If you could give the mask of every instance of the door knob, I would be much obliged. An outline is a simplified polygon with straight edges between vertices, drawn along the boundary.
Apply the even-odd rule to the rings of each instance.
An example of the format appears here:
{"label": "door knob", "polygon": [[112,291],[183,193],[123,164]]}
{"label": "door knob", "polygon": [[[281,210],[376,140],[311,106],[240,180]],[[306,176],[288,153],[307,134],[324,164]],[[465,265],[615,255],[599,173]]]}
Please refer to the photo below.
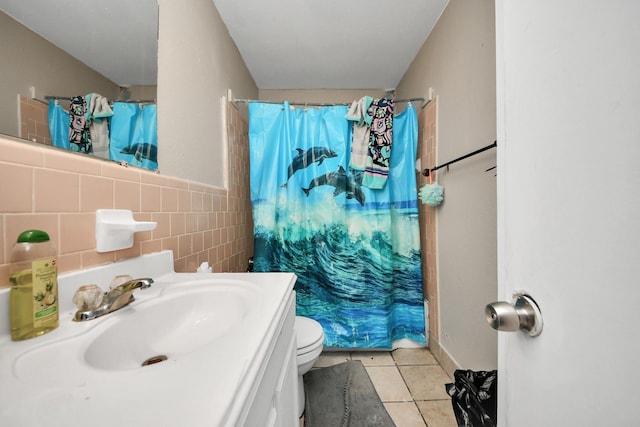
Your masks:
{"label": "door knob", "polygon": [[537,336],[541,333],[543,325],[542,316],[539,307],[532,297],[526,294],[516,293],[512,303],[500,301],[488,304],[485,308],[485,313],[487,321],[491,327],[499,331],[522,331],[533,337]]}

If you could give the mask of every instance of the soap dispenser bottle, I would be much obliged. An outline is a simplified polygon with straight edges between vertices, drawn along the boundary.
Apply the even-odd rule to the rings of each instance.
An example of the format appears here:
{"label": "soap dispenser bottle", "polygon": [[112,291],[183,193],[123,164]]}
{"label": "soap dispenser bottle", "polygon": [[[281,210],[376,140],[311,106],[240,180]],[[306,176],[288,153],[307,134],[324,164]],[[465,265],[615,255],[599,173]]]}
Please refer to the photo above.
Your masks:
{"label": "soap dispenser bottle", "polygon": [[40,230],[27,230],[20,234],[11,251],[9,276],[10,286],[10,319],[11,337],[14,342],[39,336],[58,328],[59,322],[56,251],[47,233]]}

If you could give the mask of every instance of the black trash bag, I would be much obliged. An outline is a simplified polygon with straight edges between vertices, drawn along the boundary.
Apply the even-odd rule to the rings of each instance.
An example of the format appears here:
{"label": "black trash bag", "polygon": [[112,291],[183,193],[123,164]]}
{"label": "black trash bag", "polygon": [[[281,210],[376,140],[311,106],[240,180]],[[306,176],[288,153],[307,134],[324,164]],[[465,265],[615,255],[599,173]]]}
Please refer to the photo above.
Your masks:
{"label": "black trash bag", "polygon": [[453,409],[459,427],[495,427],[497,422],[497,371],[484,371],[456,370],[454,373],[454,383],[445,384],[446,392],[451,396]]}

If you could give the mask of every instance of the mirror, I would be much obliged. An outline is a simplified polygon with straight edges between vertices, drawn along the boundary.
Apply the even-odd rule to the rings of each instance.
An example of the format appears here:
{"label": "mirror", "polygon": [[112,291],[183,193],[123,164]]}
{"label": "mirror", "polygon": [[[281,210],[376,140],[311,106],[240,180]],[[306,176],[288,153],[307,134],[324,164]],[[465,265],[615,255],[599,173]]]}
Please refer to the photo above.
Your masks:
{"label": "mirror", "polygon": [[105,3],[94,0],[28,0],[2,0],[0,7],[0,57],[0,73],[3,77],[0,82],[0,133],[51,146],[47,114],[48,106],[47,97],[60,97],[60,105],[68,111],[71,97],[97,93],[112,101],[156,100],[158,13],[157,0],[111,0]]}

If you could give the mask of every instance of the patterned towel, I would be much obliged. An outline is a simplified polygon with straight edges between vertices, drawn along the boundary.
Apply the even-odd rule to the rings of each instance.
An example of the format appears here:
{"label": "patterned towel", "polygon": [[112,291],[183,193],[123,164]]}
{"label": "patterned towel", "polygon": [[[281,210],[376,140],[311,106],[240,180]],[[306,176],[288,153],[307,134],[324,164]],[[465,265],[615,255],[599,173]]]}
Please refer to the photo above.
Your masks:
{"label": "patterned towel", "polygon": [[394,107],[394,100],[380,99],[375,99],[371,105],[373,109],[373,117],[370,134],[369,149],[365,170],[362,180],[362,185],[372,189],[381,189],[385,186],[388,176],[390,164]]}
{"label": "patterned towel", "polygon": [[89,154],[93,152],[88,125],[86,121],[85,115],[87,108],[84,98],[81,96],[77,96],[72,98],[69,109],[69,116],[70,120],[69,129],[69,135],[70,149],[73,151],[85,153]]}

